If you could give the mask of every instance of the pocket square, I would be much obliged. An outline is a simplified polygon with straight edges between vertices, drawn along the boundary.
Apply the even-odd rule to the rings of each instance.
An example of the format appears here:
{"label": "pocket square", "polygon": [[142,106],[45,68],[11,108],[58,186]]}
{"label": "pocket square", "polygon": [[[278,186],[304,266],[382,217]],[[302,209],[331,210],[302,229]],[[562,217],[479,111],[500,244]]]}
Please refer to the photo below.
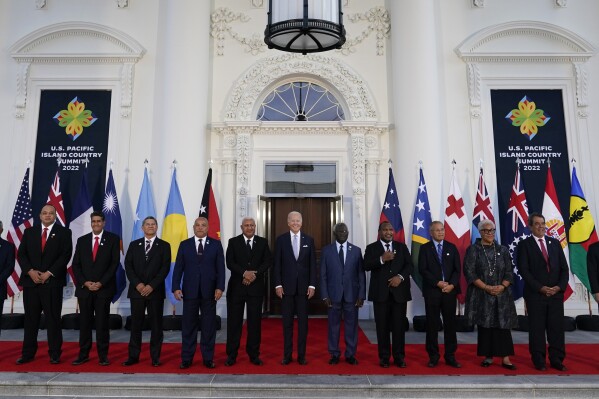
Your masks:
{"label": "pocket square", "polygon": [[302,248],[306,248],[309,246],[306,244],[302,246],[304,247]]}

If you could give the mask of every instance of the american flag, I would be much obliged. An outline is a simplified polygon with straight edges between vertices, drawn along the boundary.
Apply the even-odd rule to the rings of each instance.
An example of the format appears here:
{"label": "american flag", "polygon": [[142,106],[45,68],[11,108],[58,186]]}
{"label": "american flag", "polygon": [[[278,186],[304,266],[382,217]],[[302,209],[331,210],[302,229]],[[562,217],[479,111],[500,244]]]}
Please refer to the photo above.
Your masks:
{"label": "american flag", "polygon": [[523,297],[523,290],[524,282],[519,273],[517,262],[517,247],[519,242],[530,235],[530,230],[528,226],[528,210],[524,186],[520,176],[518,163],[513,187],[508,207],[506,222],[507,226],[503,230],[503,243],[508,246],[512,260],[514,285],[512,285],[513,295],[515,300]]}
{"label": "american flag", "polygon": [[480,171],[478,185],[472,223],[472,231],[471,238],[473,243],[478,238],[480,238],[480,233],[478,230],[478,224],[483,220],[491,220],[495,225],[495,221],[492,209],[491,200],[488,194],[486,186],[483,177],[483,170],[481,166]]}
{"label": "american flag", "polygon": [[[25,229],[33,226],[33,219],[30,195],[29,190],[29,168],[27,168],[21,186],[15,207],[13,212],[12,219],[7,235],[7,240],[15,245],[15,249],[19,247]],[[23,289],[17,285],[21,274],[21,269],[17,259],[14,270],[7,280],[7,285],[8,297],[13,297]]]}
{"label": "american flag", "polygon": [[47,201],[47,204],[53,205],[56,210],[56,214],[57,220],[62,226],[66,227],[66,220],[62,196],[60,189],[60,179],[59,170],[57,170],[54,180],[51,186]]}

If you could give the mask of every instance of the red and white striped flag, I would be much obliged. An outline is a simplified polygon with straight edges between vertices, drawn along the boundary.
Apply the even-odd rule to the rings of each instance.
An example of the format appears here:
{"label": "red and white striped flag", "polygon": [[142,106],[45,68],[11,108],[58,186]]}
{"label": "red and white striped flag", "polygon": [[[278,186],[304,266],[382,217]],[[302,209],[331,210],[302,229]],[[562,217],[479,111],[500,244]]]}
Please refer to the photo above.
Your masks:
{"label": "red and white striped flag", "polygon": [[[33,226],[33,220],[31,202],[29,188],[29,168],[27,168],[21,186],[12,217],[11,223],[7,233],[7,240],[15,245],[15,248],[18,249],[25,229]],[[18,286],[18,282],[21,274],[21,267],[16,259],[15,266],[13,273],[7,278],[7,289],[8,297],[12,297],[22,291],[22,287]]]}
{"label": "red and white striped flag", "polygon": [[47,201],[47,204],[53,205],[56,210],[56,214],[57,220],[62,226],[66,227],[66,220],[64,207],[63,203],[62,196],[60,189],[60,179],[59,170],[57,170],[54,180],[51,186]]}
{"label": "red and white striped flag", "polygon": [[[446,204],[444,225],[445,231],[445,239],[456,246],[460,255],[461,264],[462,264],[468,247],[470,246],[470,222],[466,214],[463,200],[461,192],[457,182],[454,169],[452,174],[449,193]],[[458,300],[461,304],[465,302],[465,296],[467,288],[467,284],[462,270],[460,277],[460,284],[461,294],[458,295]]]}
{"label": "red and white striped flag", "polygon": [[564,252],[564,254],[568,263],[569,273],[569,280],[564,295],[564,302],[571,296],[575,289],[575,284],[574,277],[570,268],[569,262],[569,249],[567,240],[565,224],[562,216],[552,176],[551,170],[549,164],[548,168],[542,211],[542,213],[545,218],[546,227],[547,229],[546,234],[551,237],[559,241]]}

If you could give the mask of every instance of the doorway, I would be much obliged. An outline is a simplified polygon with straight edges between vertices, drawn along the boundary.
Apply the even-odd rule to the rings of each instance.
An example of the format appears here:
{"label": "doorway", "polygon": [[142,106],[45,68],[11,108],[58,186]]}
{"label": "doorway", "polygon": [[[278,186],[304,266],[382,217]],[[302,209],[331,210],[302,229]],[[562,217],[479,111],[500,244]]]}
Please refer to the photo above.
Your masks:
{"label": "doorway", "polygon": [[[297,211],[301,213],[303,221],[301,231],[313,238],[316,250],[317,278],[316,291],[313,297],[309,302],[309,316],[322,316],[327,314],[327,308],[322,301],[320,293],[320,255],[323,247],[331,243],[332,239],[332,228],[334,224],[343,221],[342,197],[269,197],[259,196],[259,224],[260,234],[267,238],[273,255],[276,250],[274,244],[278,236],[289,231],[287,223],[287,217],[290,211]],[[273,268],[271,268],[267,277],[265,307],[264,311],[266,315],[281,315],[281,300],[276,296],[272,276]]]}

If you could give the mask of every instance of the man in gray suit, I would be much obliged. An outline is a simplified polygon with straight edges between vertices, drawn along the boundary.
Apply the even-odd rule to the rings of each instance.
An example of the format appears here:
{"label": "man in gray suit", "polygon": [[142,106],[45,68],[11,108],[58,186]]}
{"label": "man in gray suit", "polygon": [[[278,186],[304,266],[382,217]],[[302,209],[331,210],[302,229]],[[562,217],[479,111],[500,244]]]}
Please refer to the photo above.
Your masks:
{"label": "man in gray suit", "polygon": [[363,304],[365,297],[365,274],[361,249],[347,241],[349,232],[345,223],[339,223],[334,226],[333,233],[336,241],[322,248],[320,272],[322,297],[328,308],[328,349],[331,356],[329,364],[334,365],[339,363],[340,352],[339,345],[341,318],[343,313],[345,342],[346,346],[345,353],[345,361],[352,365],[359,364],[355,356],[358,336],[358,310]]}

